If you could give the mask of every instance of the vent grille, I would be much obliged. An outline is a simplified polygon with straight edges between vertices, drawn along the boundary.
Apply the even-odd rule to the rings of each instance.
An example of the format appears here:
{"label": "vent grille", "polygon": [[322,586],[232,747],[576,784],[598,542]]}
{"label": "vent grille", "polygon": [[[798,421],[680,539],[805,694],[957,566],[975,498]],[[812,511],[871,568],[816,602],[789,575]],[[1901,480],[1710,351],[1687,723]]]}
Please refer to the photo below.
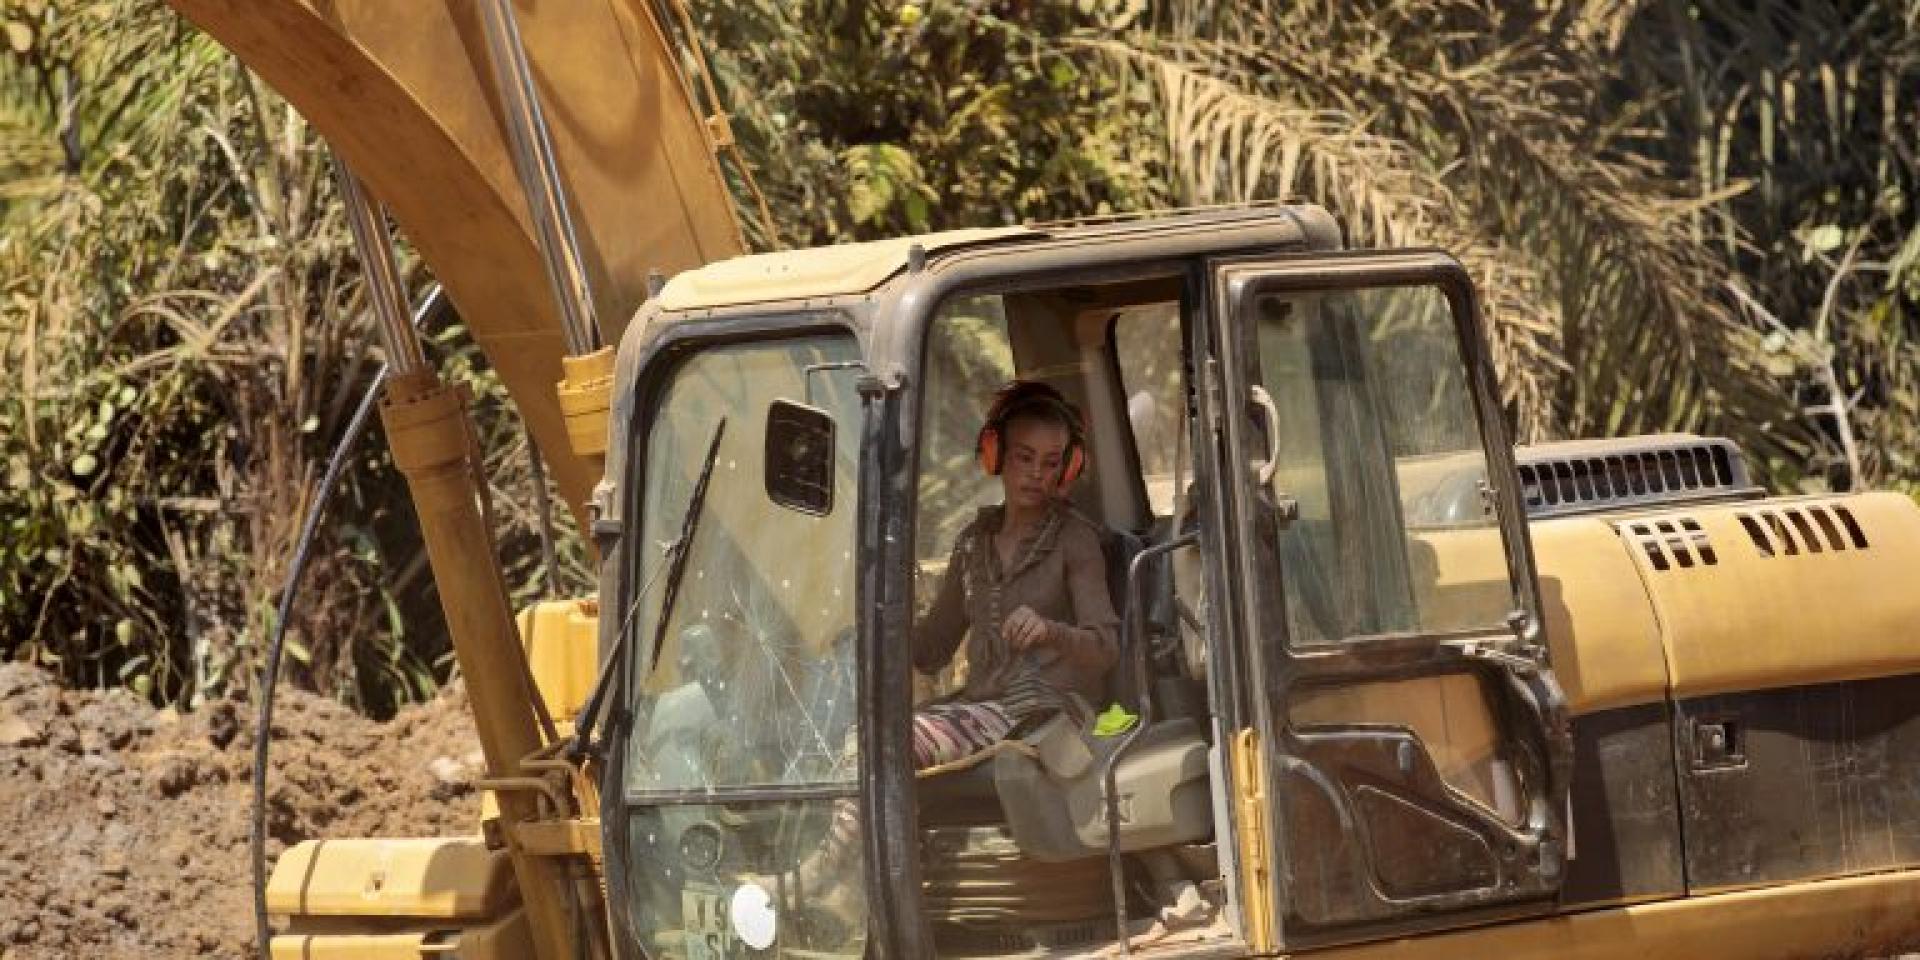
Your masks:
{"label": "vent grille", "polygon": [[1740,512],[1737,519],[1762,557],[1790,556],[1869,549],[1870,544],[1860,524],[1847,506],[1837,505],[1809,505]]}
{"label": "vent grille", "polygon": [[1600,507],[1698,500],[1726,496],[1758,496],[1739,451],[1726,439],[1706,438],[1580,455],[1554,455],[1543,450],[1518,450],[1517,464],[1522,496],[1531,517],[1579,512]]}
{"label": "vent grille", "polygon": [[1618,528],[1625,539],[1645,553],[1651,566],[1657,571],[1718,565],[1717,555],[1706,531],[1691,516],[1667,520],[1654,520],[1624,524]]}

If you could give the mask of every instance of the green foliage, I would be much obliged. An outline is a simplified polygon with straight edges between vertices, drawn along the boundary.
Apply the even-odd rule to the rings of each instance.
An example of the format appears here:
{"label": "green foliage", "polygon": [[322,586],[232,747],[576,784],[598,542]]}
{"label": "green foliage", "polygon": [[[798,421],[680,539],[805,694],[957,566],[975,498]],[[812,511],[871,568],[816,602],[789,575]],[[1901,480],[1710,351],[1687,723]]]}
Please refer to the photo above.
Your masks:
{"label": "green foliage", "polygon": [[[77,684],[124,685],[160,701],[194,700],[251,685],[295,540],[325,459],[378,366],[349,240],[334,200],[328,156],[305,122],[225,53],[155,0],[21,3],[8,7],[0,106],[0,368],[9,372],[0,407],[0,655],[42,662]],[[406,495],[375,430],[365,441],[325,526],[287,637],[292,679],[376,712],[428,695],[447,674],[446,642]],[[433,332],[452,376],[476,385],[490,457],[501,466],[526,457],[517,422],[462,331]],[[535,583],[528,510],[503,511],[506,546],[524,597]],[[525,467],[498,472],[496,503],[530,503]]]}
{"label": "green foliage", "polygon": [[1085,31],[1113,31],[1133,22],[1139,14],[1120,0],[1034,3],[1001,20],[997,5],[806,0],[717,0],[697,8],[704,43],[746,156],[776,218],[776,236],[756,236],[763,246],[805,246],[944,229],[1066,218],[1159,206],[1166,202],[1150,90],[1115,72],[1093,69],[1049,38]]}
{"label": "green foliage", "polygon": [[1151,22],[1118,36],[1053,36],[1056,48],[1079,51],[1089,71],[1119,71],[1154,89],[1172,194],[1184,204],[1302,197],[1336,211],[1355,246],[1436,244],[1461,256],[1478,278],[1504,397],[1522,440],[1690,429],[1730,434],[1787,489],[1824,486],[1829,474],[1851,485],[1915,485],[1920,363],[1908,247],[1917,222],[1909,203],[1920,168],[1910,134],[1919,125],[1920,51],[1912,5],[1889,0],[1860,4],[1573,0],[1526,4],[1439,0],[1281,0],[1225,5],[1174,1],[1156,7]]}
{"label": "green foliage", "polygon": [[1849,455],[1836,417],[1823,411],[1809,416],[1818,429],[1815,445],[1783,468],[1818,485],[1831,476],[1844,484],[1855,460],[1865,485],[1893,485],[1920,492],[1920,255],[1920,219],[1913,204],[1920,193],[1920,156],[1914,149],[1920,118],[1920,10],[1906,0],[1794,5],[1774,0],[1662,0],[1646,3],[1616,27],[1626,95],[1658,136],[1641,136],[1635,148],[1656,159],[1689,194],[1710,201],[1681,221],[1693,241],[1721,252],[1742,292],[1743,318],[1781,384],[1803,405],[1830,409],[1837,395],[1846,405],[1857,449]]}
{"label": "green foliage", "polygon": [[[1522,440],[1688,429],[1733,435],[1784,489],[1816,488],[1857,460],[1860,485],[1920,485],[1915,235],[1916,23],[1898,0],[1812,6],[1715,0],[1564,0],[1535,4],[1434,0],[1282,0],[1222,5],[1174,0],[1148,7],[1102,3],[979,4],[859,4],[725,0],[703,7],[704,28],[748,155],[772,194],[781,240],[804,243],[1187,204],[1306,198],[1336,211],[1356,246],[1434,244],[1460,255],[1479,280],[1508,411]],[[1823,411],[1844,394],[1847,423]]]}

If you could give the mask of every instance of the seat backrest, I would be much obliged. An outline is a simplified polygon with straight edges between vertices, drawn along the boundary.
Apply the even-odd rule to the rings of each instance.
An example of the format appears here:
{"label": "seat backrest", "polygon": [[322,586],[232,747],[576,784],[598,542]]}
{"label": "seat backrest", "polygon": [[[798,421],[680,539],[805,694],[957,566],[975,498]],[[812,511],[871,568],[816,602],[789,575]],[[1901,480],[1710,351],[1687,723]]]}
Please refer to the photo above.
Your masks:
{"label": "seat backrest", "polygon": [[[1127,587],[1128,571],[1133,561],[1146,545],[1141,537],[1129,531],[1106,528],[1102,536],[1102,547],[1106,562],[1110,598],[1114,609],[1120,615],[1119,655],[1108,674],[1106,687],[1110,699],[1125,704],[1137,703],[1138,693],[1131,666],[1132,656],[1130,647],[1133,619],[1142,613],[1130,609]],[[1103,708],[1105,704],[1093,704],[1096,710]]]}
{"label": "seat backrest", "polygon": [[1145,543],[1143,538],[1129,531],[1106,528],[1101,536],[1102,547],[1106,563],[1108,584],[1113,607],[1124,619],[1127,605],[1126,583],[1129,568],[1137,555],[1144,549]]}

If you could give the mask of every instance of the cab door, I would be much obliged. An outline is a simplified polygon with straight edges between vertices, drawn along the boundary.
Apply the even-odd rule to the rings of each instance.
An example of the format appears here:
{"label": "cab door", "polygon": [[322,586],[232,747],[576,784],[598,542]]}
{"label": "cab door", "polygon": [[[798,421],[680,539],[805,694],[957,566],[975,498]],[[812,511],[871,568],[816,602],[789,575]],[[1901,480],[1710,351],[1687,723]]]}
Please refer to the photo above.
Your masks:
{"label": "cab door", "polygon": [[1539,629],[1537,587],[1510,452],[1478,329],[1471,283],[1458,263],[1443,254],[1395,252],[1223,261],[1208,264],[1209,377],[1223,428],[1216,442],[1247,718],[1236,747],[1234,779],[1246,928],[1255,948],[1290,951],[1549,911],[1554,907],[1568,854],[1564,816],[1571,753],[1563,707]]}

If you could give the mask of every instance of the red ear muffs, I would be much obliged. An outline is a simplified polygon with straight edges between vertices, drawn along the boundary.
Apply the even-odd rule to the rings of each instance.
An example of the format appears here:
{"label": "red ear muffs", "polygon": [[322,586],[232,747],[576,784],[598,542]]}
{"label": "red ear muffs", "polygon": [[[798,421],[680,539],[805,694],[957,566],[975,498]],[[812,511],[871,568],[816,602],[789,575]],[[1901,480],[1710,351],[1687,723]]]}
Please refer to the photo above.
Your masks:
{"label": "red ear muffs", "polygon": [[1004,447],[1002,435],[1006,421],[1019,410],[1043,406],[1056,408],[1069,422],[1069,441],[1058,489],[1064,493],[1084,472],[1087,462],[1085,446],[1085,422],[1080,412],[1053,387],[1042,382],[1014,380],[997,390],[976,442],[976,459],[985,474],[999,476],[1004,468]]}
{"label": "red ear muffs", "polygon": [[1079,477],[1085,468],[1086,458],[1084,446],[1076,439],[1070,443],[1065,463],[1059,484],[1059,490],[1063,493],[1070,488]]}
{"label": "red ear muffs", "polygon": [[985,473],[996,476],[1001,473],[1002,467],[999,430],[997,424],[990,420],[982,427],[977,440],[976,453],[977,461]]}

